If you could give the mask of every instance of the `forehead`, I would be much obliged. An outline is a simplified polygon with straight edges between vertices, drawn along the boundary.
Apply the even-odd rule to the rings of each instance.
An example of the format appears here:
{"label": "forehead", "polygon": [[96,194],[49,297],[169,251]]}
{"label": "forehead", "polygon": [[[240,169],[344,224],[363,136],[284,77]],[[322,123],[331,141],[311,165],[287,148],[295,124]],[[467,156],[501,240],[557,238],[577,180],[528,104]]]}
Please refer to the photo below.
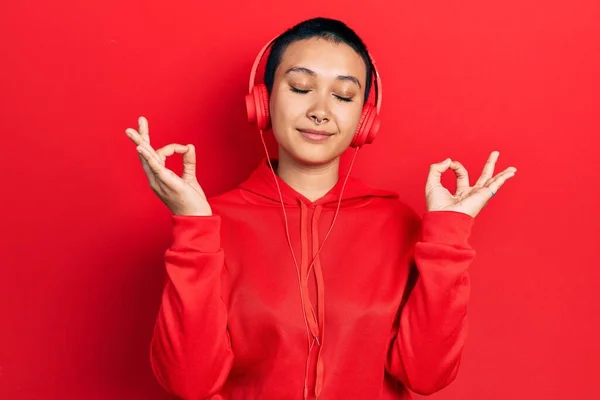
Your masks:
{"label": "forehead", "polygon": [[285,71],[292,67],[304,67],[314,71],[317,75],[329,78],[334,78],[340,75],[351,75],[355,76],[364,84],[366,73],[366,66],[361,56],[349,46],[344,43],[336,43],[332,41],[321,38],[311,38],[292,42],[285,50],[282,55],[280,64],[278,67],[278,72]]}

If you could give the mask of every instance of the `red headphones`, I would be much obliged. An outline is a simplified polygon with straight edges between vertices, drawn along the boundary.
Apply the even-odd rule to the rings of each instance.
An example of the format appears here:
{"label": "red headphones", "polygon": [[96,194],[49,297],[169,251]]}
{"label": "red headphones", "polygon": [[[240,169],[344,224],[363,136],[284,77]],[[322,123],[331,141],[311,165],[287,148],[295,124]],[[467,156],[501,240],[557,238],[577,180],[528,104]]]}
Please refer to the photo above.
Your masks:
{"label": "red headphones", "polygon": [[[255,76],[260,62],[264,54],[276,39],[271,39],[261,50],[257,56],[252,68],[249,84],[249,93],[245,96],[248,119],[250,123],[255,123],[261,131],[270,128],[269,101],[269,96],[265,83],[255,85]],[[381,121],[379,114],[382,102],[382,90],[381,79],[377,70],[372,56],[369,54],[370,59],[373,66],[374,84],[375,95],[376,101],[375,105],[368,102],[364,105],[361,117],[355,134],[350,146],[357,148],[373,142],[380,127]]]}

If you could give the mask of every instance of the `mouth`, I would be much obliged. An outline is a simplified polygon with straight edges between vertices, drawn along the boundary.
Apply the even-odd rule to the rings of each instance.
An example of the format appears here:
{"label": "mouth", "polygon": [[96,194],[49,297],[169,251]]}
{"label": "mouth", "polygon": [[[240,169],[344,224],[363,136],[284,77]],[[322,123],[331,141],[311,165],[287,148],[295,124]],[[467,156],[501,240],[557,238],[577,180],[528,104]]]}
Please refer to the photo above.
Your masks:
{"label": "mouth", "polygon": [[326,140],[331,136],[334,135],[331,133],[326,131],[322,131],[309,129],[297,129],[304,138],[312,142],[322,142]]}

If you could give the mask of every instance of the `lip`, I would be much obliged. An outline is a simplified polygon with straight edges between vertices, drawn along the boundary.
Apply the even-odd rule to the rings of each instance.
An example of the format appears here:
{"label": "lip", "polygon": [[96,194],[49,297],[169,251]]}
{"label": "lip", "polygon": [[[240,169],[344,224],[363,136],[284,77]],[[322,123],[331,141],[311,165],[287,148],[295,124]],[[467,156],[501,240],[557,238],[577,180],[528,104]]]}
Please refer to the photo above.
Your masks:
{"label": "lip", "polygon": [[313,135],[332,136],[333,134],[329,132],[325,131],[309,129],[298,129],[300,132],[309,134]]}
{"label": "lip", "polygon": [[325,131],[310,129],[297,129],[302,135],[303,137],[312,142],[321,142],[328,139],[329,137],[333,135],[332,133]]}

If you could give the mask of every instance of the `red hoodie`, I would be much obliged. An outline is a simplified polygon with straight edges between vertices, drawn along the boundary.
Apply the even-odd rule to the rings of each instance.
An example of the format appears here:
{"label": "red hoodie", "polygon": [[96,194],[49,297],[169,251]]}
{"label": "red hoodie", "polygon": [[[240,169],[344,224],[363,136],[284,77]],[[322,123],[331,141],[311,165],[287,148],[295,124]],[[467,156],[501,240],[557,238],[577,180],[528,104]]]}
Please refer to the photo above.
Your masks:
{"label": "red hoodie", "polygon": [[[337,220],[324,246],[310,266],[323,238],[328,232],[338,205],[342,180],[321,199],[311,202],[277,177],[289,223],[289,243],[281,203],[273,175],[265,159],[240,187],[208,200],[215,214],[207,217],[173,216],[173,242],[165,255],[167,279],[151,345],[151,363],[156,378],[166,390],[187,400],[304,399],[338,400],[343,399],[411,399],[409,391],[428,395],[445,387],[456,377],[467,332],[468,268],[476,253],[467,242],[474,220],[466,214],[447,211],[428,212],[421,218],[392,192],[374,189],[351,177],[345,186]],[[293,246],[299,274],[288,244]]]}

